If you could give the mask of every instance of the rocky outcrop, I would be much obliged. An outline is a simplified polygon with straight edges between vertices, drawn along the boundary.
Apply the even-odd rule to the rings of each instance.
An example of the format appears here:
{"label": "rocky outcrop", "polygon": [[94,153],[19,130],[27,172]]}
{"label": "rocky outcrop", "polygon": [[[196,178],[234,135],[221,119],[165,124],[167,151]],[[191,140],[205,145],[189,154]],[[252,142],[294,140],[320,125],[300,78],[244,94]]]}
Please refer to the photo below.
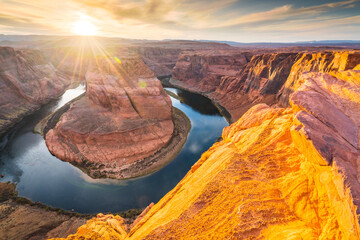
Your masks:
{"label": "rocky outcrop", "polygon": [[[302,74],[290,97],[290,108],[274,108],[264,104],[258,104],[246,112],[238,121],[224,129],[221,141],[214,144],[198,161],[178,185],[149,210],[147,214],[124,236],[123,231],[102,220],[94,219],[78,229],[77,234],[71,235],[66,239],[83,239],[89,236],[101,237],[111,233],[108,238],[130,239],[291,239],[360,239],[359,217],[359,166],[360,154],[359,150],[360,78],[360,70],[339,71],[336,75],[316,72]],[[121,220],[117,220],[117,224],[121,224]]]}
{"label": "rocky outcrop", "polygon": [[68,86],[70,82],[65,76],[61,74],[49,63],[45,59],[43,55],[39,51],[33,50],[22,50],[16,51],[12,48],[6,47],[0,47],[0,120],[0,135],[4,133],[11,126],[17,122],[23,117],[31,113],[47,102],[59,96]]}
{"label": "rocky outcrop", "polygon": [[[49,149],[54,155],[61,159],[83,167],[91,177],[103,177],[124,178],[138,176],[129,170],[133,168],[136,169],[141,167],[136,165],[139,161],[151,156],[168,144],[172,137],[174,129],[171,100],[162,87],[160,82],[139,57],[135,55],[122,53],[120,58],[112,59],[103,57],[96,59],[96,63],[87,71],[86,78],[87,85],[86,96],[71,105],[70,109],[61,117],[55,128],[46,133],[46,142]],[[149,165],[146,169],[142,169],[142,174],[147,173],[151,169]]]}

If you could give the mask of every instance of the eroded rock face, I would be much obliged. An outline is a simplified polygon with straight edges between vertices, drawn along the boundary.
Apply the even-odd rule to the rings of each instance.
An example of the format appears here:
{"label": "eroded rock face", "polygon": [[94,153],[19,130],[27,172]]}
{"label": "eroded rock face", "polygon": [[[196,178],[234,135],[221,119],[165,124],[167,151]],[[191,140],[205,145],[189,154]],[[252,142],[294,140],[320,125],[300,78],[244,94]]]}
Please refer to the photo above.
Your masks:
{"label": "eroded rock face", "polygon": [[155,76],[159,77],[164,76],[168,76],[172,74],[172,70],[178,61],[179,54],[185,51],[197,51],[206,49],[206,51],[211,51],[223,49],[237,49],[225,44],[221,43],[209,42],[189,41],[183,40],[171,40],[167,41],[157,41],[148,43],[144,42],[132,45],[129,49],[141,55],[142,58],[146,65],[154,72]]}
{"label": "eroded rock face", "polygon": [[26,50],[16,51],[12,48],[6,47],[0,47],[0,120],[0,135],[21,118],[37,109],[43,104],[59,96],[68,86],[70,82],[65,76],[60,74],[51,64],[46,61],[44,57],[39,51],[33,50]]}
{"label": "eroded rock face", "polygon": [[[190,89],[204,94],[225,108],[230,114],[230,122],[236,121],[239,118],[251,107],[259,103],[265,103],[269,105],[279,104],[281,106],[285,107],[289,106],[289,96],[300,84],[302,74],[310,71],[330,73],[353,69],[357,67],[360,61],[360,52],[344,51],[340,52],[336,51],[312,52],[296,52],[292,51],[275,53],[277,52],[272,52],[259,54],[259,51],[239,52],[232,54],[232,51],[208,51],[208,55],[212,56],[211,58],[207,57],[206,52],[197,51],[199,52],[182,53],[173,71],[173,84],[182,87]],[[216,61],[228,58],[228,59],[217,66]]]}
{"label": "eroded rock face", "polygon": [[291,72],[287,80],[278,94],[279,103],[283,106],[289,106],[289,97],[292,92],[300,85],[299,79],[301,79],[302,74],[310,71],[330,73],[334,74],[340,71],[351,70],[356,68],[360,61],[360,52],[352,51],[345,51],[341,52],[331,51],[330,52],[310,53],[305,53],[301,54],[297,57],[297,61],[293,64]]}
{"label": "eroded rock face", "polygon": [[238,72],[243,69],[252,57],[251,53],[238,50],[199,50],[197,51],[186,51],[180,54],[178,61],[175,66],[172,73],[173,78],[185,84],[195,90],[201,92],[215,91],[219,87],[223,76],[235,77]]}
{"label": "eroded rock face", "polygon": [[70,108],[61,118],[56,127],[48,132],[46,136],[46,142],[49,149],[54,155],[61,159],[84,167],[92,177],[107,177],[122,178],[131,176],[131,172],[125,176],[121,173],[136,162],[152,155],[168,143],[172,136],[174,128],[172,117],[172,106],[170,98],[163,89],[160,82],[138,56],[129,54],[125,56],[123,52],[121,59],[116,60],[101,58],[97,59],[95,64],[89,69],[86,75],[87,88],[85,97],[74,103]]}
{"label": "eroded rock face", "polygon": [[236,121],[240,117],[252,106],[259,103],[266,103],[270,105],[274,104],[276,95],[286,81],[291,71],[292,65],[298,57],[298,53],[265,53],[267,54],[257,55],[252,57],[250,62],[239,72],[234,76],[225,76],[221,78],[221,84],[210,96],[215,99],[231,113],[232,120]]}
{"label": "eroded rock face", "polygon": [[[303,74],[299,80],[300,84],[290,97],[291,106],[287,108],[274,108],[264,104],[259,104],[251,108],[235,123],[224,129],[221,141],[214,144],[198,161],[178,185],[148,211],[126,236],[118,236],[123,233],[121,229],[111,236],[126,239],[286,239],[359,239],[360,233],[359,219],[356,211],[360,208],[359,197],[359,153],[360,70],[339,71],[334,75],[323,73],[313,73]],[[98,226],[103,226],[103,220],[93,220],[77,230],[77,234],[71,235],[66,239],[79,239],[96,234],[101,237],[102,231]],[[106,227],[116,230],[108,222]],[[105,230],[106,234],[112,232]]]}
{"label": "eroded rock face", "polygon": [[143,60],[148,67],[154,72],[155,76],[159,77],[171,75],[172,70],[178,60],[178,56],[182,50],[180,47],[176,48],[153,47],[149,46],[150,47],[135,47],[129,48],[137,53],[141,55]]}

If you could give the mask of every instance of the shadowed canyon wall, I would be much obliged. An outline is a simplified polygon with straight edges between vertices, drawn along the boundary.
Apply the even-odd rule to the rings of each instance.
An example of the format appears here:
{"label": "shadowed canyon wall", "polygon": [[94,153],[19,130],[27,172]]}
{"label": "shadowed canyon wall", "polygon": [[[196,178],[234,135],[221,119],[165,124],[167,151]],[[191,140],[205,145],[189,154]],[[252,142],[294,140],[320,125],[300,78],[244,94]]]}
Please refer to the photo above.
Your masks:
{"label": "shadowed canyon wall", "polygon": [[57,97],[69,86],[70,82],[68,78],[57,71],[54,66],[46,61],[44,56],[40,51],[34,50],[17,50],[7,47],[0,47],[0,107],[0,136],[20,119],[38,109],[40,106]]}
{"label": "shadowed canyon wall", "polygon": [[[66,239],[116,238],[121,239],[359,239],[360,235],[359,221],[357,213],[359,206],[359,186],[360,72],[359,66],[327,73],[315,71],[301,74],[294,85],[289,98],[289,108],[274,108],[262,103],[252,107],[237,121],[224,129],[221,141],[214,144],[197,162],[179,184],[156,204],[148,209],[129,231],[122,223],[122,219],[117,216],[100,214],[78,229],[77,234],[71,235]],[[341,60],[341,66],[349,66],[348,57]]]}

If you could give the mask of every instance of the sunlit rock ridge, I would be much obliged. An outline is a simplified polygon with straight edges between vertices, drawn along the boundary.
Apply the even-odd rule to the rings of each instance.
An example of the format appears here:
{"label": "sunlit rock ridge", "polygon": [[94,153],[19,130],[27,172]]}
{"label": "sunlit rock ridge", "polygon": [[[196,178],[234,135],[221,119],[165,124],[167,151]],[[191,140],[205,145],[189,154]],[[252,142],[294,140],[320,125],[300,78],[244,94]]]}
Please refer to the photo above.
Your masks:
{"label": "sunlit rock ridge", "polygon": [[[359,147],[360,109],[360,54],[356,52],[328,52],[326,53],[305,53],[282,55],[271,55],[267,57],[269,65],[262,67],[251,67],[247,72],[255,72],[241,81],[241,77],[233,76],[233,91],[240,93],[246,85],[249,92],[254,92],[251,96],[263,96],[261,90],[270,85],[269,92],[282,102],[283,107],[275,106],[271,107],[264,103],[253,106],[235,122],[223,130],[222,140],[214,144],[197,162],[177,186],[141,216],[129,230],[122,223],[122,219],[117,216],[107,215],[100,215],[79,228],[76,234],[70,236],[66,239],[360,239],[359,215],[359,169],[360,159]],[[256,61],[260,64],[265,64],[265,59],[260,60],[261,56],[253,56],[250,61]],[[279,59],[271,65],[272,59]],[[223,86],[228,80],[222,79]],[[243,67],[249,69],[251,64]]]}

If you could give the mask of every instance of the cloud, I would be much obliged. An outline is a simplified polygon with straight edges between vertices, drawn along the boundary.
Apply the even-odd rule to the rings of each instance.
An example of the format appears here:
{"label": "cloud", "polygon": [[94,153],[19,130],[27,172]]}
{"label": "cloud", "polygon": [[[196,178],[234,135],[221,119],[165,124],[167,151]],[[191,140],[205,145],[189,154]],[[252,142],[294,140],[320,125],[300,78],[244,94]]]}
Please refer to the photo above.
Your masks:
{"label": "cloud", "polygon": [[[79,0],[63,0],[59,1],[39,0],[35,1],[19,0],[0,0],[1,7],[0,12],[0,33],[38,33],[72,35],[73,24],[82,16],[87,16],[89,21],[96,25],[100,34],[106,36],[115,36],[129,38],[142,38],[155,39],[172,38],[195,39],[209,39],[247,41],[258,39],[270,41],[279,37],[274,32],[281,36],[285,36],[287,32],[299,37],[297,32],[308,33],[324,28],[332,29],[333,25],[337,27],[339,34],[341,26],[351,29],[358,29],[359,2],[355,0],[349,0],[320,4],[316,1],[306,2],[307,7],[298,7],[304,3],[299,0],[287,1],[282,5],[278,5],[277,1],[271,1],[225,0],[221,1],[215,0]],[[353,32],[352,38],[359,36],[359,32]]]}
{"label": "cloud", "polygon": [[179,27],[186,25],[188,27],[208,17],[218,11],[236,2],[236,0],[223,0],[225,1],[207,0],[194,1],[186,0],[149,0],[132,2],[132,1],[121,2],[114,0],[107,1],[99,0],[92,1],[88,0],[76,0],[80,3],[87,7],[102,9],[110,13],[112,17],[122,22],[128,19],[136,20],[134,23],[156,24],[162,26],[171,26],[176,25]]}
{"label": "cloud", "polygon": [[307,7],[298,8],[294,8],[293,5],[284,5],[280,7],[277,7],[268,11],[258,12],[246,15],[233,19],[231,19],[223,23],[218,24],[211,26],[214,28],[232,27],[235,26],[261,24],[270,24],[276,21],[283,21],[289,19],[304,19],[308,18],[312,16],[317,16],[322,13],[326,12],[327,10],[337,8],[344,7],[348,7],[354,4],[358,0],[350,0],[344,1],[324,4]]}

